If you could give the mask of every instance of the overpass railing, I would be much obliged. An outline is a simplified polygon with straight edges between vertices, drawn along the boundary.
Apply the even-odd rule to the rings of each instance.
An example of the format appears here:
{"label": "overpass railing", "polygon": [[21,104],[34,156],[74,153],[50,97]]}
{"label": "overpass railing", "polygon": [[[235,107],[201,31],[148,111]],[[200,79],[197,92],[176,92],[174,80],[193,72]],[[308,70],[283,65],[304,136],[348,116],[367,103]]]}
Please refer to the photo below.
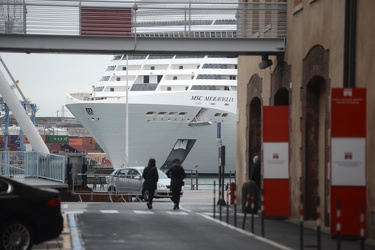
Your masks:
{"label": "overpass railing", "polygon": [[33,151],[29,152],[25,151],[0,151],[0,175],[9,177],[14,178],[41,178],[58,182],[63,183],[65,182],[66,168],[66,157],[62,155],[47,154],[43,154],[38,152]]}
{"label": "overpass railing", "polygon": [[174,0],[156,1],[124,1],[114,0],[110,1],[98,0],[9,0],[0,2],[0,34],[28,34],[51,35],[96,36],[164,37],[225,38],[285,38],[287,23],[287,1],[281,2],[238,2],[238,0],[231,0],[208,2],[195,0],[183,1]]}

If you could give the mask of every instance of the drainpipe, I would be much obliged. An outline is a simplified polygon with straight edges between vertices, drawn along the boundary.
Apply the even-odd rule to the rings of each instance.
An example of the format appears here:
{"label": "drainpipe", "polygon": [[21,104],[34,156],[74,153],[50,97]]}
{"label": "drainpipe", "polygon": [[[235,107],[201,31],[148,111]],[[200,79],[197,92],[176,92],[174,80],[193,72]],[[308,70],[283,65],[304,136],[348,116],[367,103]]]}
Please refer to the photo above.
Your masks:
{"label": "drainpipe", "polygon": [[350,0],[345,0],[345,7],[344,26],[344,51],[343,70],[343,86],[344,88],[348,88],[349,87],[348,76],[349,70],[348,66],[349,56],[349,38],[350,14]]}
{"label": "drainpipe", "polygon": [[351,0],[351,4],[350,8],[351,12],[350,25],[350,40],[349,65],[349,87],[354,88],[355,86],[355,76],[356,56],[356,37],[357,13],[357,0]]}
{"label": "drainpipe", "polygon": [[356,45],[356,18],[357,4],[357,0],[345,0],[345,14],[344,37],[344,46],[343,79],[343,88],[355,88],[355,67]]}

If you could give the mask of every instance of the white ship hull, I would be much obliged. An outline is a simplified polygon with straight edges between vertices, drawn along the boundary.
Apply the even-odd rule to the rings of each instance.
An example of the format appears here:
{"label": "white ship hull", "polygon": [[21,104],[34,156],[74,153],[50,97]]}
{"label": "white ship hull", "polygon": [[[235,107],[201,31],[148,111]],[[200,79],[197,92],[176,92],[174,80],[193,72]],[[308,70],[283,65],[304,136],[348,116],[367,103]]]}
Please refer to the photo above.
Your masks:
{"label": "white ship hull", "polygon": [[[67,107],[97,141],[107,154],[114,168],[122,167],[126,165],[147,165],[148,158],[155,158],[158,166],[163,169],[169,165],[174,158],[182,158],[184,169],[197,169],[200,174],[218,174],[218,123],[220,123],[222,144],[226,146],[226,172],[235,168],[236,111],[237,91],[182,91],[180,92],[142,92],[135,95],[129,95],[128,106],[129,113],[128,118],[128,143],[125,142],[126,125],[126,98],[85,101],[81,101],[68,94],[67,101]],[[198,121],[195,116],[204,108],[204,114]],[[126,159],[126,143],[128,147],[128,159]],[[217,114],[226,114],[224,117]]]}

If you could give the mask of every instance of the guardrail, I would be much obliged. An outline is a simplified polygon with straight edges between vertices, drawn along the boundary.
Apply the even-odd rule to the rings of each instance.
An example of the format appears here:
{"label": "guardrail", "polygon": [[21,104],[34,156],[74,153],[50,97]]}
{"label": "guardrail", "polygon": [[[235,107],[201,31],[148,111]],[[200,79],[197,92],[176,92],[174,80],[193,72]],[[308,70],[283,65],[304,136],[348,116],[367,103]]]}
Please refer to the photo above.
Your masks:
{"label": "guardrail", "polygon": [[193,0],[185,1],[141,1],[67,0],[9,0],[0,2],[0,33],[13,34],[73,35],[78,36],[106,36],[157,37],[232,38],[285,38],[287,25],[287,2],[240,2],[236,0],[209,2]]}
{"label": "guardrail", "polygon": [[14,178],[42,178],[63,183],[65,182],[66,168],[66,157],[62,155],[48,154],[44,154],[34,151],[30,152],[24,151],[0,151],[0,175],[6,176]]}
{"label": "guardrail", "polygon": [[125,202],[131,200],[133,196],[137,200],[141,200],[140,198],[142,195],[142,178],[139,178],[139,176],[129,175],[122,177],[114,177],[110,175],[102,174],[84,174],[78,173],[73,175],[72,195],[77,195],[80,201],[84,201],[84,196],[85,198],[89,197],[88,200],[93,201],[94,197],[101,196],[108,197],[108,201],[113,202],[123,201]]}

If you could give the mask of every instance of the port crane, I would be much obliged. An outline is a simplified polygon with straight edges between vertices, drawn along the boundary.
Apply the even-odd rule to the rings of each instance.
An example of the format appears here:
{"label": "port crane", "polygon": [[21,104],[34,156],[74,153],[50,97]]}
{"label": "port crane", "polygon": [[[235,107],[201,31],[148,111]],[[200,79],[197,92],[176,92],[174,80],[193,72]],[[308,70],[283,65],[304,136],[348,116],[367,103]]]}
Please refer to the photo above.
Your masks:
{"label": "port crane", "polygon": [[[11,79],[14,85],[10,85],[0,70],[0,92],[3,96],[0,101],[1,108],[5,112],[5,116],[3,117],[5,124],[5,130],[4,151],[6,151],[8,147],[8,139],[9,117],[9,111],[13,111],[12,112],[15,118],[20,125],[21,128],[20,133],[20,143],[19,147],[21,151],[25,149],[24,142],[24,130],[26,133],[26,135],[35,150],[44,153],[49,153],[48,149],[35,127],[35,116],[37,109],[36,105],[29,102],[27,98],[26,98],[18,85],[19,82],[15,80],[10,72],[3,59],[0,56],[0,61],[6,71]],[[17,89],[21,96],[23,100],[20,102],[14,91],[15,87]],[[29,118],[29,113],[31,114]]]}

